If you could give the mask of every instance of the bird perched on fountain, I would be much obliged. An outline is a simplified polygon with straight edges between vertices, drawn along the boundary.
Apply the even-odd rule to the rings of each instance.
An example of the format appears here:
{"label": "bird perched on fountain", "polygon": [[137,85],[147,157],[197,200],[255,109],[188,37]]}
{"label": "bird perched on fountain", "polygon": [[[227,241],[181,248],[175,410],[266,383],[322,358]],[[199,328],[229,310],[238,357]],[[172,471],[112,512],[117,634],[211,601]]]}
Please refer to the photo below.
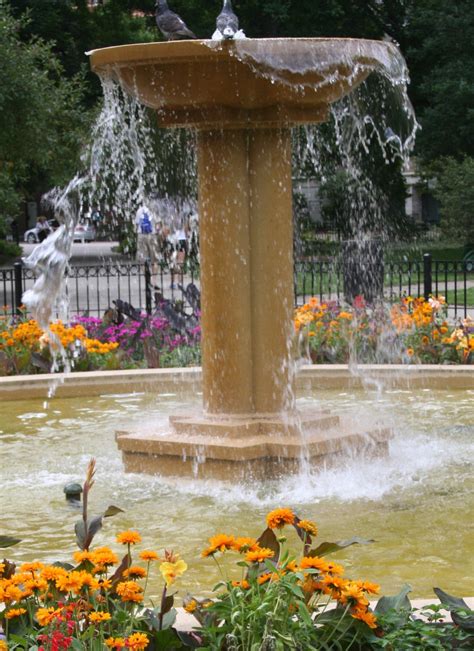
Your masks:
{"label": "bird perched on fountain", "polygon": [[188,28],[183,20],[174,12],[169,9],[167,0],[156,0],[156,22],[159,29],[167,40],[192,39],[196,39],[197,38],[193,32]]}
{"label": "bird perched on fountain", "polygon": [[233,10],[231,0],[224,0],[223,7],[221,12],[216,19],[216,30],[213,35],[212,40],[227,40],[245,38],[244,30],[239,30],[239,19]]}

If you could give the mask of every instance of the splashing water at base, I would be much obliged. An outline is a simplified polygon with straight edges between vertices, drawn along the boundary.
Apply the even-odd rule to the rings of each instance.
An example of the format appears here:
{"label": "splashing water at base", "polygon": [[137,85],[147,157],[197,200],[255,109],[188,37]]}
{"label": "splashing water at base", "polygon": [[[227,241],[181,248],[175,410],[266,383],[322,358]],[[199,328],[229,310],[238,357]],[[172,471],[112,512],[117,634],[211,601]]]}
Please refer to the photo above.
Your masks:
{"label": "splashing water at base", "polygon": [[[389,458],[369,461],[350,460],[342,466],[276,482],[240,485],[125,474],[112,438],[125,419],[132,426],[142,424],[144,412],[158,426],[166,427],[168,415],[182,408],[183,396],[179,394],[153,398],[145,393],[77,399],[55,399],[51,409],[45,412],[40,401],[1,403],[1,423],[3,507],[0,522],[2,533],[20,536],[24,541],[9,554],[18,559],[70,560],[69,551],[74,549],[73,525],[79,514],[65,504],[62,487],[71,480],[81,481],[90,455],[97,457],[97,482],[92,495],[92,512],[98,512],[112,502],[127,511],[107,523],[96,544],[106,544],[114,540],[116,532],[128,527],[138,529],[143,535],[144,547],[159,549],[173,545],[191,567],[183,584],[191,591],[208,593],[217,579],[213,565],[198,556],[210,535],[220,532],[257,536],[263,530],[265,513],[278,506],[292,506],[298,514],[315,520],[320,528],[319,542],[360,536],[377,540],[372,546],[352,548],[335,556],[347,567],[348,574],[381,582],[384,592],[396,592],[405,581],[413,585],[415,595],[430,596],[433,584],[457,594],[472,594],[468,564],[474,528],[466,516],[473,506],[472,439],[472,390],[390,391],[379,398],[361,391],[343,393],[327,390],[300,396],[297,403],[323,406],[358,419],[360,413],[386,418],[396,428]],[[186,398],[191,407],[198,398]],[[297,546],[290,533],[290,544]]]}

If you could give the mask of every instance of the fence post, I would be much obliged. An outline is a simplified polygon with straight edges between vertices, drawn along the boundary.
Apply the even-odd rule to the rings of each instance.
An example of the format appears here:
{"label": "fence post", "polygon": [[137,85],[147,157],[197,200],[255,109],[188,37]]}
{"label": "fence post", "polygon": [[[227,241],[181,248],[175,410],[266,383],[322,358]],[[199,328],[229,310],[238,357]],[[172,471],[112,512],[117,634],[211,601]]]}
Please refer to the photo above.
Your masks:
{"label": "fence post", "polygon": [[151,271],[150,264],[149,260],[145,260],[145,290],[146,310],[147,314],[151,316],[152,310],[152,296],[151,275]]}
{"label": "fence post", "polygon": [[429,299],[430,295],[432,295],[432,255],[426,252],[423,256],[424,292],[424,296],[425,300]]}
{"label": "fence post", "polygon": [[14,291],[15,313],[20,315],[20,309],[22,304],[23,286],[22,270],[23,266],[21,261],[19,261],[14,263]]}

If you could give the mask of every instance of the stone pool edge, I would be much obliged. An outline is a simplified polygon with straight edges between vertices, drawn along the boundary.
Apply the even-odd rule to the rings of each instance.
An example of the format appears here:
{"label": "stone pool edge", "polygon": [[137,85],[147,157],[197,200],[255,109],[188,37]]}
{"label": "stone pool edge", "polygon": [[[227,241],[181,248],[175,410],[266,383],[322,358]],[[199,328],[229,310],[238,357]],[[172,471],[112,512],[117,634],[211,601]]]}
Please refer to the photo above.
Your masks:
{"label": "stone pool edge", "polygon": [[[185,393],[198,390],[201,383],[201,367],[160,369],[144,369],[28,375],[0,378],[0,400],[16,400],[47,397],[50,388],[54,388],[54,395],[59,398],[78,397],[86,396],[91,397],[117,393],[133,393],[162,392]],[[297,373],[296,385],[298,390],[313,389],[341,389],[374,388],[381,382],[386,389],[412,389],[416,388],[439,389],[474,389],[474,367],[467,365],[442,366],[438,365],[362,365],[353,370],[346,365],[308,365],[300,368]]]}

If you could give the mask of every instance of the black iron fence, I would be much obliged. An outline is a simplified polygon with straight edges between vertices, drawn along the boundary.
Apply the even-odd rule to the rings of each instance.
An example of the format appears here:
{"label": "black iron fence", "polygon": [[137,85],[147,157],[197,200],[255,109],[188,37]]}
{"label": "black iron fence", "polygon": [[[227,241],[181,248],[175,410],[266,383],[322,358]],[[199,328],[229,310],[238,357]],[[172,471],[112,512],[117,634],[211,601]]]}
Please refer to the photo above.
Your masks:
{"label": "black iron fence", "polygon": [[[192,312],[196,305],[190,304],[189,297],[195,295],[187,290],[191,285],[199,289],[199,270],[196,264],[186,264],[178,268],[161,266],[157,269],[146,263],[104,263],[92,265],[71,265],[66,272],[66,287],[71,314],[85,314],[99,317],[119,299],[130,304],[135,308],[151,313],[161,297],[173,301],[181,301],[184,311]],[[474,260],[456,261],[433,260],[427,253],[422,260],[406,262],[386,262],[384,266],[384,296],[387,301],[394,301],[403,296],[445,295],[449,308],[449,316],[455,319],[467,316],[469,309],[474,307]],[[344,301],[343,269],[341,258],[317,259],[296,262],[294,278],[295,304],[302,304],[312,296],[317,296],[322,301]],[[6,313],[15,314],[21,306],[21,298],[24,291],[32,286],[35,281],[34,274],[19,263],[15,263],[14,267],[0,269],[0,305]]]}

